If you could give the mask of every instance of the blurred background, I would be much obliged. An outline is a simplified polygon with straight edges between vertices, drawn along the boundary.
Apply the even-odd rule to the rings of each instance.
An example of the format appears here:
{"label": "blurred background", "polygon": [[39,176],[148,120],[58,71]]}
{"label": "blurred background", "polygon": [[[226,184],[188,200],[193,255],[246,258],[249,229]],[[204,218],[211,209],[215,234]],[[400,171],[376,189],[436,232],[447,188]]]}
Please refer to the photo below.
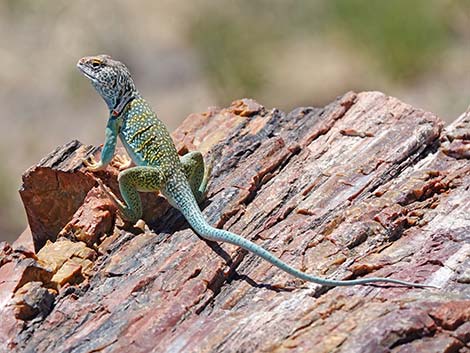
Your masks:
{"label": "blurred background", "polygon": [[228,106],[231,101],[243,97],[252,97],[268,108],[277,107],[287,112],[297,106],[322,106],[349,90],[379,90],[419,107],[436,113],[449,123],[470,105],[470,0],[405,0],[383,1],[353,0],[241,0],[222,1],[196,0],[191,1],[145,0],[130,1],[0,0],[0,240],[14,240],[26,226],[26,219],[17,190],[21,184],[21,174],[57,146],[76,138],[86,144],[102,144],[107,114],[106,107],[88,82],[74,67],[78,59],[86,55],[107,53],[126,63],[132,72],[138,88],[172,130],[190,113],[205,111],[208,106]]}

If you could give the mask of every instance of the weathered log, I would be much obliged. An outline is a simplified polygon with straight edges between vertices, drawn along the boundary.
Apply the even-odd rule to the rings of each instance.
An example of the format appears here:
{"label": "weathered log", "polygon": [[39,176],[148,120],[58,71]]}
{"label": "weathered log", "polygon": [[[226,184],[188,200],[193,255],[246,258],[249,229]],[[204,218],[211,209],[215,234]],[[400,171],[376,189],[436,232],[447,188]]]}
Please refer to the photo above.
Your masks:
{"label": "weathered log", "polygon": [[255,256],[230,245],[207,242],[198,238],[181,215],[156,194],[143,194],[145,232],[118,221],[115,208],[96,185],[99,177],[117,193],[117,169],[110,165],[106,171],[94,174],[85,170],[80,159],[99,150],[74,142],[59,148],[26,173],[21,193],[29,219],[31,233],[25,232],[16,243],[0,245],[0,351],[29,352],[466,352],[470,339],[470,164],[469,158],[470,118],[465,113],[444,131],[440,118],[377,92],[349,93],[324,108],[298,108],[287,115],[275,109],[269,111],[251,99],[234,102],[230,108],[191,115],[173,134],[179,153],[196,149],[213,154],[215,163],[204,212],[210,223],[235,232],[267,248],[288,263],[310,273],[335,279],[381,276],[438,285],[439,291],[381,284],[327,289],[295,279]]}

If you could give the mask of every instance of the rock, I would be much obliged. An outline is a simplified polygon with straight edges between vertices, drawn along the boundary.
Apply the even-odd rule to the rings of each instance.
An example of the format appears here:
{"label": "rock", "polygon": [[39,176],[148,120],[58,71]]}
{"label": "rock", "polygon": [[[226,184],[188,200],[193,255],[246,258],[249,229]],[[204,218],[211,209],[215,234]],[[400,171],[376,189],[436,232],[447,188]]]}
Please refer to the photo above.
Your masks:
{"label": "rock", "polygon": [[59,233],[59,237],[62,236],[69,237],[75,240],[84,242],[91,247],[95,244],[100,242],[101,237],[111,233],[115,223],[116,207],[109,198],[103,197],[103,191],[96,187],[89,191],[83,203],[75,213],[72,218]]}
{"label": "rock", "polygon": [[161,196],[153,193],[142,194],[146,227],[134,227],[116,220],[114,207],[97,186],[98,177],[117,193],[117,168],[111,164],[104,172],[88,173],[81,164],[81,159],[100,151],[75,141],[57,149],[25,174],[21,193],[27,211],[36,253],[28,249],[27,231],[14,246],[0,245],[0,310],[4,322],[0,329],[0,350],[19,352],[298,352],[465,352],[470,341],[470,287],[465,279],[470,263],[470,161],[465,151],[470,137],[470,119],[464,114],[444,130],[440,118],[378,92],[348,93],[323,108],[300,107],[287,114],[275,109],[269,110],[250,99],[237,101],[227,108],[191,115],[173,134],[179,153],[196,149],[213,156],[215,163],[207,200],[202,208],[210,224],[233,231],[265,247],[291,265],[319,276],[342,279],[383,276],[439,286],[438,290],[379,284],[349,287],[323,288],[294,278],[257,257],[232,245],[207,242],[197,237],[177,211],[171,208]]}
{"label": "rock", "polygon": [[31,320],[40,314],[43,319],[50,312],[56,293],[43,287],[43,283],[41,282],[32,281],[27,283],[19,289],[17,291],[12,301],[15,308],[15,318],[23,320]]}
{"label": "rock", "polygon": [[55,241],[58,234],[83,202],[88,192],[95,184],[94,178],[88,175],[82,165],[82,159],[87,157],[93,150],[91,146],[86,147],[77,141],[73,141],[68,144],[57,148],[35,166],[29,169],[23,176],[23,184],[20,190],[20,194],[24,204],[36,251],[40,249],[48,240]]}
{"label": "rock", "polygon": [[54,274],[50,280],[56,287],[62,286],[66,283],[80,283],[86,277],[92,274],[93,261],[96,256],[96,252],[88,247],[82,242],[73,242],[67,239],[61,238],[54,243],[48,241],[44,247],[37,254],[38,261],[42,266],[50,271]]}

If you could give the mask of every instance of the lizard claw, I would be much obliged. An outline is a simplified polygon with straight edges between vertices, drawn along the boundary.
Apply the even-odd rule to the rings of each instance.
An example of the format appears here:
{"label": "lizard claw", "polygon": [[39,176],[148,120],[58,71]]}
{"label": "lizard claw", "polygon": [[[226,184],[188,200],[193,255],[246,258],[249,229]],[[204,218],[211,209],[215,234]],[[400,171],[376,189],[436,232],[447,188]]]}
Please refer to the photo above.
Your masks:
{"label": "lizard claw", "polygon": [[130,167],[132,163],[132,160],[126,156],[117,154],[117,155],[114,156],[113,163],[119,170],[120,171],[124,170]]}
{"label": "lizard claw", "polygon": [[[117,210],[121,220],[121,225],[123,225],[127,222],[132,222],[132,219],[134,219],[134,215],[127,216],[128,212],[128,208],[112,191],[107,185],[105,185],[101,179],[97,178],[97,182],[102,190],[115,206],[119,210]],[[140,229],[144,232],[149,229],[143,220],[138,220],[135,226],[136,228]]]}
{"label": "lizard claw", "polygon": [[95,178],[98,184],[101,189],[111,201],[117,209],[119,215],[122,221],[127,222],[132,222],[134,225],[138,220],[138,218],[133,210],[129,208],[126,204],[119,199],[108,186],[104,184],[102,180],[98,178]]}
{"label": "lizard claw", "polygon": [[208,176],[206,177],[210,177],[213,167],[215,161],[215,157],[213,153],[209,152],[208,155],[209,158],[208,162],[205,167],[205,174]]}
{"label": "lizard claw", "polygon": [[82,162],[86,167],[86,169],[93,172],[101,170],[105,169],[104,168],[103,163],[102,165],[101,161],[96,161],[96,160],[93,155],[92,155],[87,158],[84,158],[83,157]]}
{"label": "lizard claw", "polygon": [[108,196],[118,209],[121,209],[125,207],[124,205],[111,190],[107,185],[105,185],[101,179],[98,178],[96,179],[100,187],[104,193]]}

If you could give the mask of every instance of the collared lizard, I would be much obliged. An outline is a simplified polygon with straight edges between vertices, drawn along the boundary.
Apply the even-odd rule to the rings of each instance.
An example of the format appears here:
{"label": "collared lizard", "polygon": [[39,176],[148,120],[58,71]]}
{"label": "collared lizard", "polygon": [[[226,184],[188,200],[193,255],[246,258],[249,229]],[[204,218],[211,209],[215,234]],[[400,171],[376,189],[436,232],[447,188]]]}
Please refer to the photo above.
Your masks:
{"label": "collared lizard", "polygon": [[105,55],[80,58],[77,64],[78,69],[87,77],[106,103],[110,112],[105,135],[105,141],[99,161],[91,160],[84,161],[89,171],[96,171],[104,168],[113,158],[118,135],[129,155],[136,166],[121,171],[118,177],[120,191],[124,202],[120,201],[105,185],[101,185],[117,207],[123,218],[135,223],[142,217],[142,205],[139,192],[153,192],[160,191],[166,198],[170,204],[182,213],[191,227],[199,236],[212,241],[220,241],[234,244],[259,256],[284,271],[303,280],[327,286],[346,286],[378,282],[391,283],[415,287],[433,287],[429,285],[409,282],[391,278],[374,277],[350,280],[338,280],[326,279],[307,274],[290,266],[262,247],[234,233],[208,225],[198,205],[204,198],[210,173],[210,167],[205,166],[201,152],[192,152],[180,158],[169,132],[137,90],[129,71],[124,64]]}

